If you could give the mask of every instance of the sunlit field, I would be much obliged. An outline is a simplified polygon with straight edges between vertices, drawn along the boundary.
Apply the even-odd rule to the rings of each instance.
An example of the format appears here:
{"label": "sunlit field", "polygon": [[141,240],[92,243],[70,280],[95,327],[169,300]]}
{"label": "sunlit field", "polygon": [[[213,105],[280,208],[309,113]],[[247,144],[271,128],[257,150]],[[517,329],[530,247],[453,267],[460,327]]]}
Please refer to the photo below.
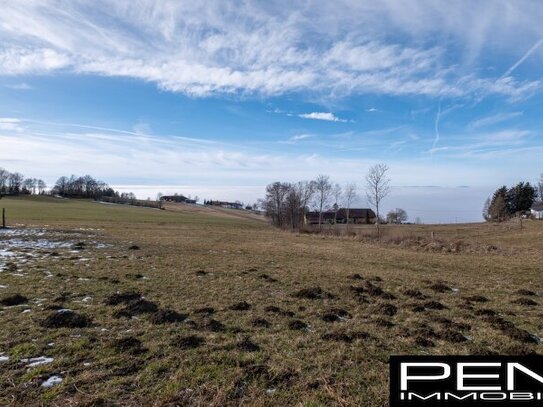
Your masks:
{"label": "sunlit field", "polygon": [[379,240],[373,226],[356,227],[350,232],[330,230],[328,234],[292,233],[273,228],[259,216],[240,211],[173,205],[162,210],[41,197],[37,198],[3,198],[0,207],[6,207],[9,229],[0,232],[0,405],[268,405],[346,405],[385,406],[388,399],[388,357],[395,354],[527,354],[541,351],[542,321],[543,221],[511,221],[503,224],[382,226]]}

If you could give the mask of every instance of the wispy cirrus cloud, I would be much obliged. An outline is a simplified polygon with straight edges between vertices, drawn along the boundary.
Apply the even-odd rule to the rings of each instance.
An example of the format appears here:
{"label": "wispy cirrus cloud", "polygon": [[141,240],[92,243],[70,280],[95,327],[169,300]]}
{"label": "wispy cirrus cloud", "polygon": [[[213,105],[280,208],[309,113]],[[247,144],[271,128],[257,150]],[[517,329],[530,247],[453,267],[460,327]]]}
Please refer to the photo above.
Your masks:
{"label": "wispy cirrus cloud", "polygon": [[[235,2],[213,1],[203,3],[183,1],[114,1],[100,0],[88,5],[57,0],[6,3],[0,15],[0,75],[36,74],[63,71],[75,73],[130,77],[155,83],[162,89],[197,96],[220,94],[257,94],[266,96],[297,92],[319,93],[334,97],[356,94],[421,95],[432,97],[498,94],[517,100],[540,89],[540,79],[520,80],[512,76],[515,69],[509,69],[499,78],[463,73],[452,60],[475,60],[483,47],[498,47],[493,42],[499,37],[502,52],[509,52],[510,36],[531,38],[535,35],[525,27],[538,26],[534,16],[542,14],[543,6],[528,2],[515,2],[517,13],[512,17],[504,11],[513,2],[502,0],[489,11],[490,1],[486,6],[460,2],[437,6],[430,0],[407,6],[397,2],[385,2],[378,7],[368,2],[341,1],[337,8],[330,5],[312,8],[276,1],[260,7],[250,3],[240,8]],[[454,55],[444,40],[440,46],[430,45],[426,39],[438,34],[465,43],[469,58]],[[521,63],[537,54],[536,46],[524,56]],[[384,23],[393,35],[385,39],[381,28]]]}
{"label": "wispy cirrus cloud", "polygon": [[491,126],[519,117],[523,115],[523,112],[518,111],[516,112],[504,112],[489,116],[478,119],[472,122],[469,127],[473,129],[477,129],[483,127]]}

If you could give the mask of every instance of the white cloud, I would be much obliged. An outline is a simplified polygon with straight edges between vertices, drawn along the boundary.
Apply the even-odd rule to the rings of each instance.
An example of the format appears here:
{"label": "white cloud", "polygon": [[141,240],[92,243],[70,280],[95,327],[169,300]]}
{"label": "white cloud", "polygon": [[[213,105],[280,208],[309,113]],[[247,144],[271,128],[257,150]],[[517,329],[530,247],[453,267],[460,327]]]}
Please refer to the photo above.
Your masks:
{"label": "white cloud", "polygon": [[319,120],[337,122],[346,122],[347,120],[339,118],[332,113],[328,112],[310,112],[312,113],[299,114],[298,116],[302,118],[308,119]]}
{"label": "white cloud", "polygon": [[470,128],[474,129],[478,129],[478,128],[490,126],[522,116],[524,112],[511,112],[509,113],[499,113],[495,115],[485,117],[474,121],[470,124]]}
{"label": "white cloud", "polygon": [[16,118],[0,118],[0,130],[11,131],[22,131],[22,129],[20,126],[20,120]]}
{"label": "white cloud", "polygon": [[[369,93],[396,95],[456,96],[498,94],[517,99],[532,93],[540,87],[539,80],[518,80],[512,77],[513,68],[500,79],[463,74],[470,69],[459,69],[457,61],[476,59],[482,48],[488,47],[509,55],[519,47],[512,39],[531,41],[542,36],[533,32],[540,25],[536,17],[543,12],[543,6],[530,2],[505,0],[477,5],[461,2],[438,6],[429,0],[407,5],[392,0],[378,3],[342,1],[338,4],[310,8],[281,1],[259,6],[246,3],[243,8],[234,2],[215,1],[197,2],[162,0],[118,1],[96,0],[91,7],[77,2],[62,2],[58,0],[11,2],[4,4],[0,16],[0,74],[10,75],[64,71],[109,76],[126,76],[156,83],[162,89],[198,96],[226,93],[257,94],[266,96],[305,91],[336,97],[352,94]],[[428,38],[452,38],[451,43],[460,44],[453,49],[467,49],[468,56],[451,54],[447,41],[440,41],[441,47],[428,46]],[[536,57],[536,47],[525,54],[521,61]],[[392,35],[386,39],[381,32],[384,24]]]}

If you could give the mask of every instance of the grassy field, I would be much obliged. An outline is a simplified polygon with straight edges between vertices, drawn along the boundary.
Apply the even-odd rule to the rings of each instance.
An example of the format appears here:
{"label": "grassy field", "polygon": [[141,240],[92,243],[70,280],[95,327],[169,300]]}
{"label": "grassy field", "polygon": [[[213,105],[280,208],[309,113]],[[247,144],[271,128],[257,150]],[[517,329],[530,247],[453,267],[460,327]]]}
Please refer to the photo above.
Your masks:
{"label": "grassy field", "polygon": [[[237,211],[206,210],[180,206],[159,210],[47,198],[3,198],[0,203],[7,211],[9,224],[17,227],[0,234],[0,405],[130,405],[342,405],[386,406],[388,385],[388,357],[393,354],[523,354],[540,352],[539,337],[543,336],[542,271],[543,222],[525,221],[522,230],[517,222],[495,225],[406,226],[384,227],[382,241],[375,240],[372,227],[358,228],[356,236],[327,236],[277,231],[255,216],[240,216]],[[52,377],[60,383],[46,388]]]}

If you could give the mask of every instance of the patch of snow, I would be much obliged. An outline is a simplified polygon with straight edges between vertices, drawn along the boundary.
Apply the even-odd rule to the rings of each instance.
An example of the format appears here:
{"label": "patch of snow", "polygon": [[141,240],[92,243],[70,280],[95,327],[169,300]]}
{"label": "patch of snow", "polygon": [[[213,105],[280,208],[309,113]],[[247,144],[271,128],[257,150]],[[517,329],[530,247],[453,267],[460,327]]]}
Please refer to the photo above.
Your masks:
{"label": "patch of snow", "polygon": [[61,383],[63,380],[64,379],[59,376],[53,375],[55,376],[52,376],[41,384],[41,387],[48,388],[49,388]]}
{"label": "patch of snow", "polygon": [[4,353],[0,353],[0,362],[5,362],[9,361],[9,356],[4,356]]}
{"label": "patch of snow", "polygon": [[74,312],[70,309],[66,309],[65,308],[57,310],[57,313],[61,313]]}
{"label": "patch of snow", "polygon": [[21,359],[21,362],[26,363],[30,363],[25,366],[27,367],[33,367],[41,365],[50,363],[54,361],[54,358],[44,357],[46,356],[39,356],[41,357],[26,359]]}
{"label": "patch of snow", "polygon": [[31,309],[26,309],[21,312],[23,313],[27,313],[31,312]]}

